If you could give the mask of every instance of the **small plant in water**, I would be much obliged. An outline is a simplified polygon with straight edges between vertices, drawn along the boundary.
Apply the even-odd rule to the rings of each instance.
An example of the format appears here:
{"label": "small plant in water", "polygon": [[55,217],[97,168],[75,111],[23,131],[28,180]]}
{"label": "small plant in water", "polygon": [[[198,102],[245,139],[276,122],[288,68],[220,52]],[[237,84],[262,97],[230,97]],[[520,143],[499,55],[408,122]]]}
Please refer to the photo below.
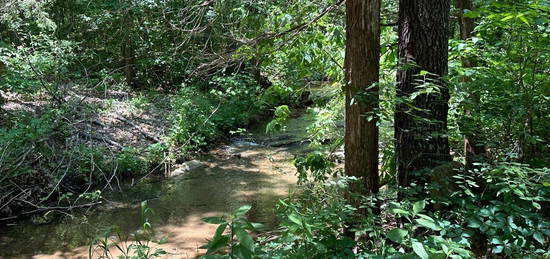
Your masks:
{"label": "small plant in water", "polygon": [[141,229],[132,235],[132,241],[130,237],[124,235],[118,226],[111,226],[99,237],[93,241],[89,248],[89,258],[105,259],[115,258],[111,252],[111,248],[114,247],[114,250],[120,252],[121,255],[116,257],[122,259],[148,259],[158,257],[167,253],[164,250],[151,248],[150,243],[162,244],[166,242],[166,238],[162,238],[159,240],[154,240],[154,232],[149,217],[155,212],[149,207],[146,200],[141,203],[140,211],[142,222]]}

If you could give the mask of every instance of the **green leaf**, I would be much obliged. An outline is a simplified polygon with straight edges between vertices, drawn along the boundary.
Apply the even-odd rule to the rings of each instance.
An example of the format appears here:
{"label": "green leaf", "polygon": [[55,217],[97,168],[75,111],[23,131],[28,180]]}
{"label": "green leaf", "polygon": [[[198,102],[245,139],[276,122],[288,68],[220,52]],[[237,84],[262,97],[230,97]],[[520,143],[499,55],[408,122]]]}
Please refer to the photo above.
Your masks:
{"label": "green leaf", "polygon": [[528,25],[530,25],[529,21],[524,17],[524,14],[521,14],[516,17],[518,18],[523,22]]}
{"label": "green leaf", "polygon": [[206,249],[207,247],[207,254],[210,254],[215,252],[222,248],[227,246],[229,242],[230,239],[229,236],[225,235],[224,236],[220,236],[217,238],[215,238],[207,244]]}
{"label": "green leaf", "polygon": [[252,230],[259,230],[267,228],[262,224],[260,223],[249,222],[249,228]]}
{"label": "green leaf", "polygon": [[200,219],[204,222],[211,224],[221,224],[225,222],[226,221],[222,218],[224,217],[208,217]]}
{"label": "green leaf", "polygon": [[544,245],[545,241],[543,234],[540,232],[536,232],[533,234],[533,238],[541,244]]}
{"label": "green leaf", "polygon": [[236,236],[239,241],[241,245],[250,251],[253,251],[254,249],[254,242],[252,238],[245,230],[241,229],[240,229],[236,231]]}
{"label": "green leaf", "polygon": [[163,244],[167,243],[168,239],[167,237],[161,237],[160,239],[155,241],[155,243],[159,244]]}
{"label": "green leaf", "polygon": [[480,16],[480,12],[476,11],[472,11],[472,10],[465,9],[464,12],[464,17],[473,19],[478,17]]}
{"label": "green leaf", "polygon": [[409,212],[399,208],[392,208],[391,210],[390,208],[390,213],[397,215],[398,214],[403,215],[407,215],[411,214]]}
{"label": "green leaf", "polygon": [[441,228],[435,224],[435,221],[424,218],[419,218],[421,219],[416,219],[416,222],[422,226],[436,231],[441,230]]}
{"label": "green leaf", "polygon": [[234,255],[231,256],[231,258],[248,259],[252,259],[253,257],[253,251],[245,247],[241,244],[240,244],[233,246]]}
{"label": "green leaf", "polygon": [[467,220],[468,224],[468,227],[473,228],[479,228],[481,226],[482,222],[475,218],[471,218]]}
{"label": "green leaf", "polygon": [[295,214],[291,214],[288,216],[289,220],[290,220],[294,223],[300,225],[302,225],[302,220]]}
{"label": "green leaf", "polygon": [[237,217],[241,217],[245,215],[251,208],[251,206],[249,205],[245,205],[239,208],[240,209],[235,210],[234,215]]}
{"label": "green leaf", "polygon": [[159,256],[164,255],[168,253],[162,249],[156,249],[154,253],[151,255],[154,257],[161,257]]}
{"label": "green leaf", "polygon": [[423,200],[421,201],[415,202],[413,205],[413,212],[416,214],[423,210],[424,209],[426,205],[425,200]]}
{"label": "green leaf", "polygon": [[413,241],[412,244],[413,251],[422,259],[428,259],[429,256],[428,255],[422,243],[415,241]]}
{"label": "green leaf", "polygon": [[216,238],[222,235],[226,228],[227,228],[228,224],[227,222],[221,224],[217,227],[214,238]]}
{"label": "green leaf", "polygon": [[387,237],[394,242],[401,244],[401,242],[404,240],[402,239],[408,235],[408,231],[403,229],[397,228],[395,228],[388,232]]}
{"label": "green leaf", "polygon": [[509,15],[500,20],[501,21],[503,22],[511,19],[515,17],[514,15]]}

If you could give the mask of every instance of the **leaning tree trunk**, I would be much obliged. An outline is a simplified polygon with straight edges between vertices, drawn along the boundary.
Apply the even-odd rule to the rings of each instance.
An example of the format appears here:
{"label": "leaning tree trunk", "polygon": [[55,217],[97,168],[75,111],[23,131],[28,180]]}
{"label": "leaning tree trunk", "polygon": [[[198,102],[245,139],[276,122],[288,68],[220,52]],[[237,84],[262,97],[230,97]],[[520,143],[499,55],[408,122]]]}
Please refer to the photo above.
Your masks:
{"label": "leaning tree trunk", "polygon": [[[476,125],[473,122],[473,125],[467,125],[465,132],[464,145],[464,150],[467,170],[474,168],[474,163],[482,161],[486,154],[486,149],[480,137],[479,129],[481,125]],[[475,27],[474,24],[474,20],[463,15],[465,10],[473,10],[473,5],[471,0],[457,0],[456,4],[457,10],[457,14],[460,32],[460,40],[467,40],[471,38]],[[466,107],[464,111],[467,118],[472,118],[475,113],[475,109],[480,103],[479,93],[473,92],[468,95]],[[464,56],[461,60],[462,66],[465,68],[470,68],[475,67],[475,61]],[[470,82],[472,79],[465,75],[462,79],[463,82]],[[476,121],[472,119],[471,122]]]}
{"label": "leaning tree trunk", "polygon": [[346,5],[346,48],[345,75],[347,83],[346,88],[345,158],[345,171],[347,175],[360,178],[359,183],[352,186],[352,190],[361,194],[376,193],[379,187],[378,164],[378,129],[377,125],[378,119],[377,112],[379,105],[378,87],[380,50],[380,0],[347,0]]}
{"label": "leaning tree trunk", "polygon": [[[398,28],[399,40],[399,59],[400,65],[397,74],[397,104],[395,114],[396,161],[398,174],[398,182],[400,186],[408,186],[411,182],[411,172],[435,167],[450,160],[450,151],[447,134],[447,123],[449,91],[444,78],[448,72],[448,40],[450,0],[400,0]],[[424,87],[432,88],[435,92],[412,95]]]}

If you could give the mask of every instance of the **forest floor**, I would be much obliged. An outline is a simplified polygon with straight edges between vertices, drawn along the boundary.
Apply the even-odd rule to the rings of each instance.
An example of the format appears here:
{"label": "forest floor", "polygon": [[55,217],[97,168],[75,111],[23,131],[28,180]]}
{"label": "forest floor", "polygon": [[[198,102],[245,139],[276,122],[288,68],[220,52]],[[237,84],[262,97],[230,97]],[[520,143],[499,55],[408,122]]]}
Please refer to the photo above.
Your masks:
{"label": "forest floor", "polygon": [[[70,117],[61,118],[67,121],[70,126],[70,138],[83,140],[86,144],[101,145],[116,149],[129,146],[144,147],[161,141],[169,128],[170,94],[152,92],[145,94],[138,94],[123,90],[111,90],[99,92],[95,90],[81,89],[76,88],[64,101]],[[36,115],[48,108],[49,103],[46,96],[41,100],[33,96],[32,100],[22,95],[2,93],[6,101],[2,108],[12,114],[25,111]]]}

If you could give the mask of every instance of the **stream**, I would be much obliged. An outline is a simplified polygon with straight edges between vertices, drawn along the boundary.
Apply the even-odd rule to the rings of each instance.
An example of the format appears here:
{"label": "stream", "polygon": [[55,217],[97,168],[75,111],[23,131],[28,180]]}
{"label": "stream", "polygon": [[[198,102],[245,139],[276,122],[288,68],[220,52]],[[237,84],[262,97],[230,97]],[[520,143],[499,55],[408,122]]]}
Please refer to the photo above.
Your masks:
{"label": "stream", "polygon": [[250,128],[248,136],[234,139],[228,144],[217,148],[197,158],[193,163],[197,168],[185,171],[179,171],[177,176],[173,176],[160,180],[150,179],[132,187],[122,187],[124,191],[104,194],[108,202],[85,213],[81,213],[50,224],[35,224],[31,222],[20,222],[16,226],[0,229],[0,258],[87,258],[91,241],[106,228],[113,225],[119,226],[121,234],[128,235],[138,230],[141,224],[140,209],[140,201],[148,200],[148,206],[154,210],[151,222],[157,236],[167,238],[167,243],[160,245],[153,244],[169,253],[161,258],[195,258],[206,251],[200,248],[213,235],[217,226],[202,222],[201,218],[223,215],[246,204],[253,206],[248,214],[249,220],[273,226],[278,222],[274,210],[279,199],[284,198],[295,188],[296,179],[293,158],[307,151],[307,146],[303,142],[310,119],[306,112],[298,116],[293,116],[287,123],[287,130],[273,135],[264,134],[265,124],[260,124]]}

